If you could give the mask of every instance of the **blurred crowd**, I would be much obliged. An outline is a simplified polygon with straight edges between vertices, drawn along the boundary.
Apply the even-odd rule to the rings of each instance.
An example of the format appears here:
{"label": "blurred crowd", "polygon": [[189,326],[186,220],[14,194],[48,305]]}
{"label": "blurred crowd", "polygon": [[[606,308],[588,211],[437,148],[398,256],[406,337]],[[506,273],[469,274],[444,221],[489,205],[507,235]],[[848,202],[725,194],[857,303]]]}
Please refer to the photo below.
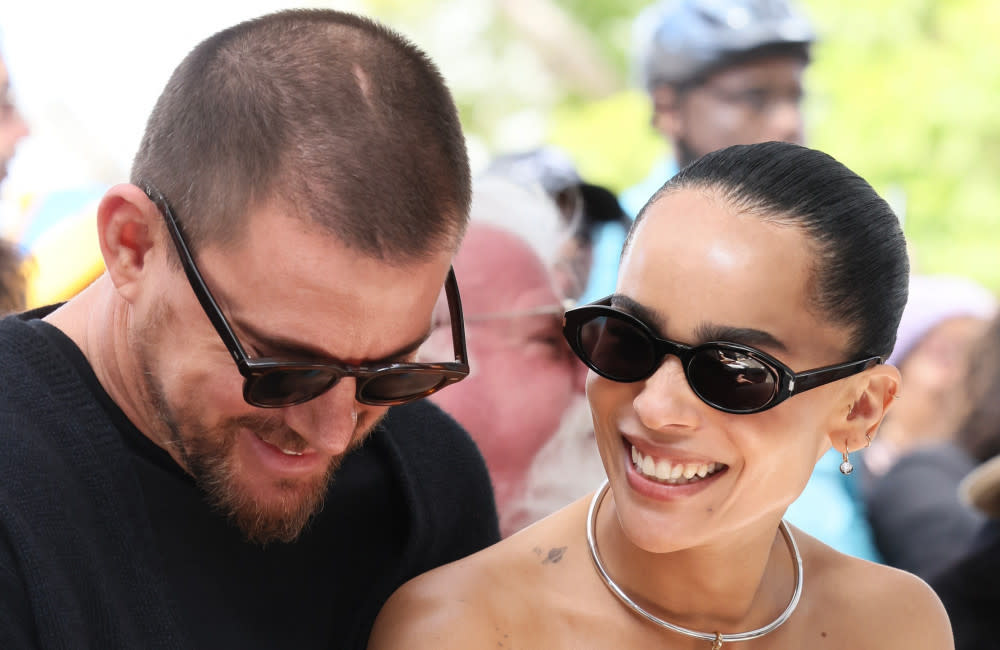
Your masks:
{"label": "blurred crowd", "polygon": [[[491,476],[504,537],[593,492],[604,477],[585,394],[587,371],[563,339],[563,313],[569,305],[592,302],[614,292],[618,259],[630,225],[647,199],[677,171],[707,153],[729,145],[777,140],[803,144],[803,78],[810,64],[816,31],[798,6],[778,0],[662,0],[637,16],[634,49],[649,101],[651,125],[667,142],[671,156],[657,163],[646,178],[618,193],[582,178],[569,153],[545,143],[526,151],[501,151],[474,179],[472,221],[453,265],[461,287],[471,372],[466,380],[430,398],[469,432],[483,455]],[[907,303],[890,363],[900,369],[902,392],[867,449],[851,450],[855,471],[848,477],[840,470],[845,455],[833,449],[819,460],[806,490],[788,511],[787,520],[842,552],[909,571],[929,581],[946,603],[960,649],[997,647],[985,630],[1000,602],[1000,328],[996,294],[969,278],[923,272],[915,259]],[[67,299],[104,272],[93,231],[97,192],[87,191],[59,201],[51,197],[24,205],[23,219],[0,247],[0,310],[7,314]],[[0,59],[0,179],[29,127],[12,100],[7,70]],[[452,341],[446,312],[421,354],[447,357]]]}

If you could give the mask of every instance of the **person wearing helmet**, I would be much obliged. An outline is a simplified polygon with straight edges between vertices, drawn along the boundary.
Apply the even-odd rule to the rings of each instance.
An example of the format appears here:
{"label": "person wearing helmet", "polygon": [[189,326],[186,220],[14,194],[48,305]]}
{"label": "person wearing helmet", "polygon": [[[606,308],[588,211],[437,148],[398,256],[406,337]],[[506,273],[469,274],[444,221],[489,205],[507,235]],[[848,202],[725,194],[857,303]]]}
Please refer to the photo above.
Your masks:
{"label": "person wearing helmet", "polygon": [[807,18],[785,0],[672,0],[648,7],[636,22],[640,75],[653,103],[653,126],[671,143],[677,163],[682,167],[704,154],[731,145],[775,140],[802,143],[804,139],[801,109],[803,71],[809,61],[809,48],[816,36]]}
{"label": "person wearing helmet", "polygon": [[[674,159],[660,161],[642,182],[624,191],[618,200],[632,218],[651,195],[680,168],[710,152],[727,146],[776,140],[803,143],[804,129],[801,107],[803,73],[810,60],[810,47],[816,37],[810,20],[787,0],[662,0],[644,9],[633,24],[637,74],[652,101],[652,125],[670,144]],[[613,292],[625,228],[607,223],[597,234],[594,247],[594,269],[581,301],[591,301]]]}

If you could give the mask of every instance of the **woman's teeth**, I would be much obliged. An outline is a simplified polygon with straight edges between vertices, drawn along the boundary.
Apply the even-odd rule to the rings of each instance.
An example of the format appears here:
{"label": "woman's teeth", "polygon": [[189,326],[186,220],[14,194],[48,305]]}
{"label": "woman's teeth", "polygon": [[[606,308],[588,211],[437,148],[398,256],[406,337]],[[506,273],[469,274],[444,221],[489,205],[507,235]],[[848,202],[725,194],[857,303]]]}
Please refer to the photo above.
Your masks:
{"label": "woman's teeth", "polygon": [[657,460],[651,456],[645,456],[631,445],[632,462],[637,471],[645,477],[670,484],[684,484],[698,481],[722,469],[725,465],[716,462],[708,463],[682,463],[672,464],[668,461],[663,459]]}

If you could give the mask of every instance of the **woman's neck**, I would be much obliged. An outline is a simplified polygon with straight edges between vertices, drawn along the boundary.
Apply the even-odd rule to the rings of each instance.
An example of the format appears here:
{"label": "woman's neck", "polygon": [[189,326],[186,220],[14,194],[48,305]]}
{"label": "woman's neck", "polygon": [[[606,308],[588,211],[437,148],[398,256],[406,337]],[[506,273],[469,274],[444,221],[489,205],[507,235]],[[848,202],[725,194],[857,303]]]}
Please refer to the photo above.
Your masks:
{"label": "woman's neck", "polygon": [[609,491],[597,515],[597,545],[607,571],[620,588],[650,613],[674,624],[700,631],[729,634],[759,628],[773,621],[787,606],[795,587],[795,560],[778,527],[780,520],[776,518],[773,524],[760,524],[731,535],[729,539],[664,553],[651,553],[635,545],[623,532],[615,509],[613,496]]}

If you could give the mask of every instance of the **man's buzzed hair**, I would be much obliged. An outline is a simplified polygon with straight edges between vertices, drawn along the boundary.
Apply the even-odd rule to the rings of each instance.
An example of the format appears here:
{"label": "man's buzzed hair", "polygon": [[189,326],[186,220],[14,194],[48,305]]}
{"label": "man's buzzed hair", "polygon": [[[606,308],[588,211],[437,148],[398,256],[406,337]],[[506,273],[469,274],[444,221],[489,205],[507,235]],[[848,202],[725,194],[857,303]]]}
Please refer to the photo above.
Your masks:
{"label": "man's buzzed hair", "polygon": [[456,107],[440,73],[424,53],[395,32],[367,18],[330,10],[290,10],[264,16],[219,32],[198,45],[175,70],[151,114],[132,169],[131,181],[138,186],[152,185],[167,197],[194,248],[209,242],[225,245],[239,240],[250,212],[269,206],[323,226],[350,247],[379,260],[403,264],[457,246],[467,221],[471,194],[469,164]]}

